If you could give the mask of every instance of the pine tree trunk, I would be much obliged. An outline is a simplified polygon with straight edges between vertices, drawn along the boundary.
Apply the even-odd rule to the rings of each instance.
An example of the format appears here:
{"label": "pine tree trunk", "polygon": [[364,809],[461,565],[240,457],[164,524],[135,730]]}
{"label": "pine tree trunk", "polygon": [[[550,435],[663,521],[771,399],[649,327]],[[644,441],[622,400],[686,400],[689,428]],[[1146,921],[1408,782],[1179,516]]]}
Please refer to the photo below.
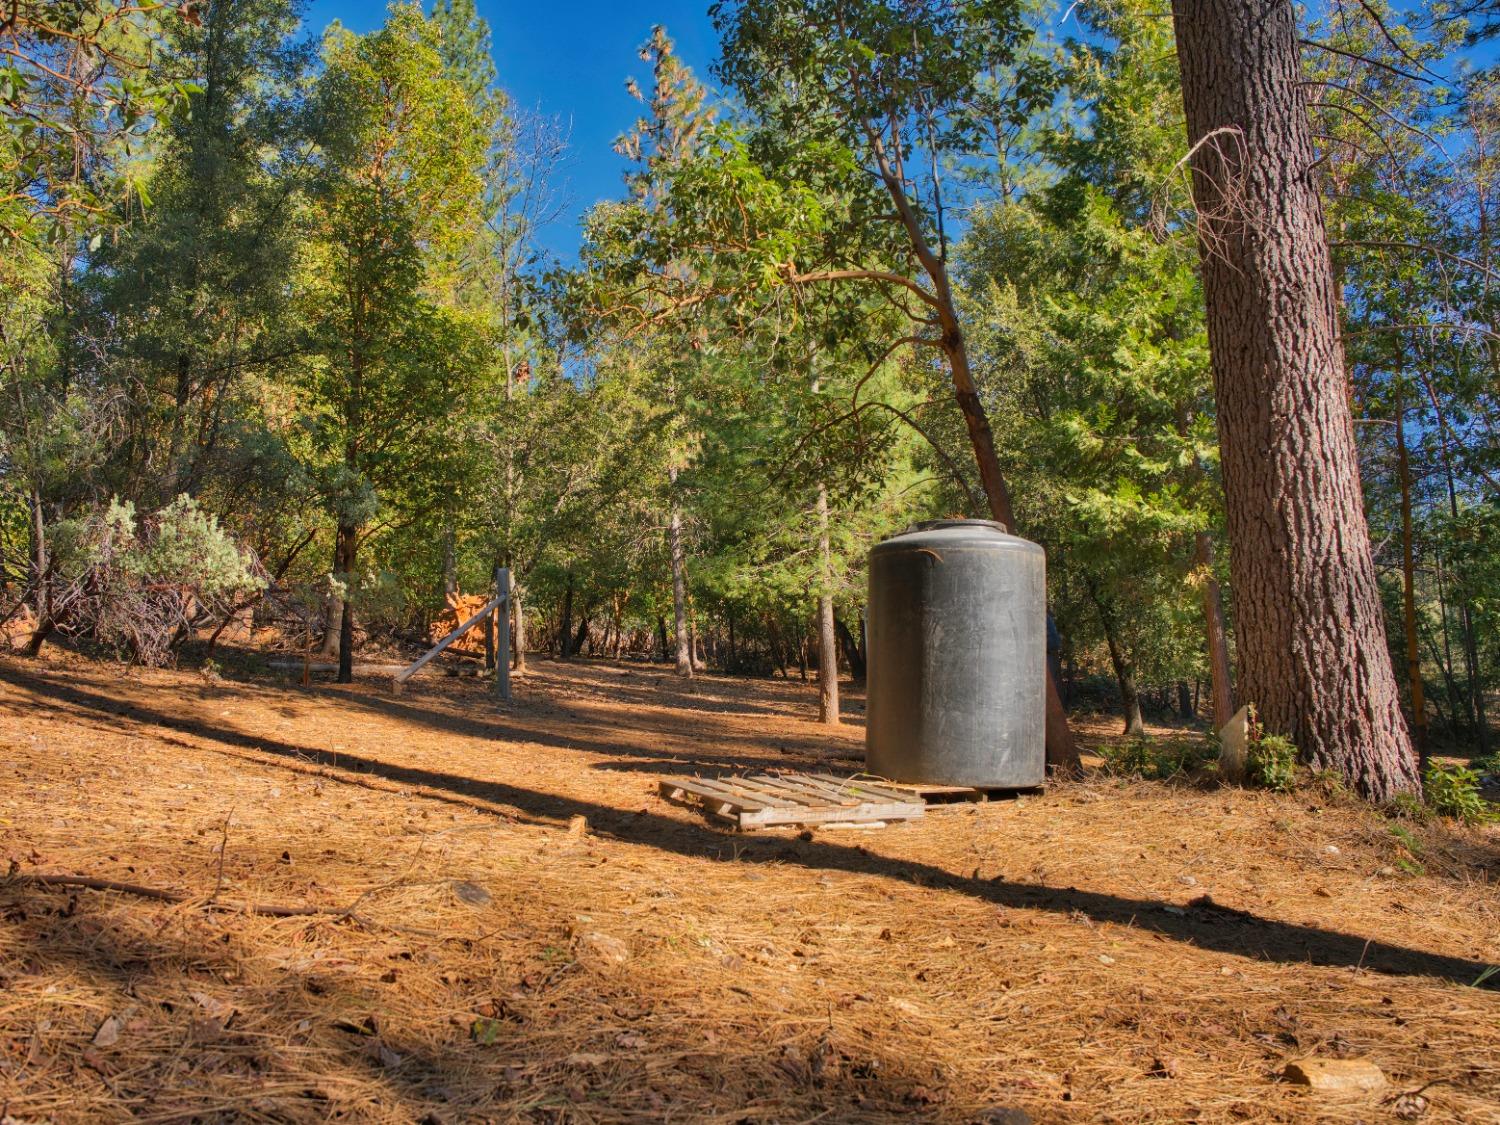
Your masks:
{"label": "pine tree trunk", "polygon": [[565,660],[571,656],[573,606],[575,579],[573,572],[569,569],[568,573],[557,639],[559,658]]}
{"label": "pine tree trunk", "polygon": [[816,510],[819,530],[820,573],[821,587],[818,598],[819,696],[819,721],[826,725],[837,726],[841,723],[834,604],[830,587],[832,578],[828,499],[826,484],[818,482]]}
{"label": "pine tree trunk", "polygon": [[1399,373],[1395,406],[1395,431],[1397,448],[1402,530],[1403,616],[1404,637],[1412,714],[1412,741],[1418,756],[1419,769],[1425,777],[1428,760],[1427,722],[1418,633],[1415,594],[1415,575],[1410,462],[1405,434],[1404,397],[1399,390]]}
{"label": "pine tree trunk", "polygon": [[1172,0],[1192,162],[1231,554],[1242,696],[1255,703],[1266,729],[1290,736],[1311,766],[1336,771],[1366,798],[1381,800],[1418,787],[1417,771],[1386,643],[1363,503],[1336,313],[1336,296],[1321,210],[1299,56],[1296,13],[1291,0]]}
{"label": "pine tree trunk", "polygon": [[523,671],[526,666],[526,655],[527,637],[522,588],[517,584],[513,584],[511,592],[511,619],[514,637],[512,649],[513,655],[512,665],[514,670]]}
{"label": "pine tree trunk", "polygon": [[856,681],[864,681],[867,669],[864,656],[855,638],[843,620],[835,616],[835,627],[846,661],[849,665],[852,678]]}
{"label": "pine tree trunk", "polygon": [[[319,654],[326,659],[337,659],[341,646],[339,642],[343,615],[343,599],[331,590],[325,601],[325,613],[324,632]],[[339,582],[340,556],[340,547],[336,536],[333,554],[333,578]]]}
{"label": "pine tree trunk", "polygon": [[458,592],[455,550],[456,534],[455,530],[450,523],[442,530],[442,572],[443,592],[445,600],[449,600]]}
{"label": "pine tree trunk", "polygon": [[1220,586],[1214,574],[1214,551],[1211,535],[1205,531],[1197,533],[1195,548],[1196,561],[1204,574],[1202,593],[1204,608],[1206,647],[1209,658],[1214,730],[1222,730],[1234,715],[1233,684]]}
{"label": "pine tree trunk", "polygon": [[692,678],[693,664],[687,616],[686,570],[681,511],[676,494],[677,471],[675,467],[669,470],[670,497],[669,528],[669,546],[673,596],[676,672],[683,678]]}
{"label": "pine tree trunk", "polygon": [[[354,580],[357,546],[357,527],[341,523],[337,529],[335,566],[339,579],[344,583],[347,592],[352,593]],[[352,671],[354,616],[352,598],[342,598],[339,625],[339,667],[336,682],[343,684],[352,683]]]}
{"label": "pine tree trunk", "polygon": [[[1488,756],[1488,728],[1484,705],[1477,646],[1472,614],[1467,596],[1460,591],[1459,614],[1462,633],[1462,651],[1468,688],[1468,707],[1481,756]],[[1444,448],[1444,466],[1450,513],[1456,521],[1459,513],[1451,461],[1445,443]]]}
{"label": "pine tree trunk", "polygon": [[37,656],[45,642],[55,629],[56,623],[52,610],[51,586],[52,580],[44,502],[39,489],[33,489],[31,494],[32,536],[32,575],[36,623],[25,647],[25,655],[32,657]]}
{"label": "pine tree trunk", "polygon": [[1090,595],[1099,614],[1121,698],[1125,734],[1131,736],[1144,734],[1144,726],[1134,668],[1121,639],[1113,611],[1091,582],[1089,586]]}

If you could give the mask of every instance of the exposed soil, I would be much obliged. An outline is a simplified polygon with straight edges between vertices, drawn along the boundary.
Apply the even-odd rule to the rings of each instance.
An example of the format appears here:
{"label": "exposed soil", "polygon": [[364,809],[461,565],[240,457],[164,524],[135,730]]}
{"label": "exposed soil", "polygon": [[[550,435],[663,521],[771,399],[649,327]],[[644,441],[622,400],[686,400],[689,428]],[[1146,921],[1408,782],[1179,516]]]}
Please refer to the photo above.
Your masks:
{"label": "exposed soil", "polygon": [[[58,653],[39,663],[0,656],[0,857],[13,871],[0,885],[0,1120],[31,1121],[855,1121],[897,1119],[1033,1121],[1500,1121],[1500,973],[1473,987],[1500,958],[1500,834],[1420,824],[1404,842],[1381,815],[1315,786],[1284,797],[1193,781],[1159,784],[1092,776],[1017,800],[941,809],[881,830],[735,835],[655,796],[659,777],[697,771],[809,768],[813,755],[860,750],[860,699],[851,693],[843,729],[819,728],[811,686],[708,677],[684,686],[658,666],[534,661],[510,706],[497,705],[481,682],[423,673],[397,696],[382,677],[343,687],[130,670]],[[1278,1080],[1287,1061],[1309,1056],[1370,1058],[1391,1080],[1386,1092],[1338,1102]],[[38,874],[86,875],[175,891],[187,902],[29,883]],[[281,918],[243,912],[243,904],[309,906],[329,913]]]}

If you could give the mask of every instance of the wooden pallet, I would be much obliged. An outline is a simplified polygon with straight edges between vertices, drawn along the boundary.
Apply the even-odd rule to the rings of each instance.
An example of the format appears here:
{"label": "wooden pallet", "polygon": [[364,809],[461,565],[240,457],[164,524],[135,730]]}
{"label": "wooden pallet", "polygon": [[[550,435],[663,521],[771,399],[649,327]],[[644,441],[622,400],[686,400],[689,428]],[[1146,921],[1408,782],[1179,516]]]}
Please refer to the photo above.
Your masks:
{"label": "wooden pallet", "polygon": [[660,781],[659,793],[670,801],[700,807],[712,816],[729,821],[742,830],[775,827],[819,825],[825,827],[852,825],[878,827],[891,820],[912,819],[923,815],[926,803],[908,793],[900,793],[882,784],[824,774],[763,774],[717,778],[670,778]]}
{"label": "wooden pallet", "polygon": [[1020,796],[1042,792],[1039,788],[1018,789],[928,784],[900,783],[882,779],[879,784],[891,790],[921,801],[928,805],[983,803],[995,800],[1012,799]]}

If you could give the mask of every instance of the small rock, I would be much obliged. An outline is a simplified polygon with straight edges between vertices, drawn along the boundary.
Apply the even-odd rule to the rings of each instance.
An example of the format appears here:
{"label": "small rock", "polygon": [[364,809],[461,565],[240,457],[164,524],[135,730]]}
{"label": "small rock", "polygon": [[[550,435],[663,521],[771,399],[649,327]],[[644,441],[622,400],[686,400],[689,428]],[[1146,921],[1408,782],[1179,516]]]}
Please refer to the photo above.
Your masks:
{"label": "small rock", "polygon": [[467,881],[456,881],[451,885],[455,895],[462,901],[470,905],[478,906],[488,905],[492,900],[491,894],[483,887],[475,883]]}
{"label": "small rock", "polygon": [[630,950],[625,942],[613,936],[599,932],[589,932],[580,936],[581,951],[590,959],[605,964],[622,964],[630,959]]}
{"label": "small rock", "polygon": [[1337,856],[1341,854],[1341,850],[1335,845],[1330,844],[1324,847],[1323,850],[1324,854],[1331,856]]}
{"label": "small rock", "polygon": [[1178,876],[1178,881],[1183,885],[1191,887],[1197,885],[1197,881],[1195,877],[1188,875]]}
{"label": "small rock", "polygon": [[119,1041],[123,1024],[120,1019],[114,1016],[110,1016],[103,1021],[97,1030],[93,1040],[93,1045],[97,1047],[106,1048],[113,1046]]}
{"label": "small rock", "polygon": [[974,1125],[1032,1125],[1033,1118],[1024,1110],[1014,1107],[991,1107],[980,1112],[974,1119]]}
{"label": "small rock", "polygon": [[1327,1059],[1307,1058],[1288,1064],[1281,1076],[1290,1083],[1307,1087],[1317,1092],[1335,1095],[1356,1095],[1377,1092],[1385,1088],[1387,1080],[1378,1066],[1366,1059]]}
{"label": "small rock", "polygon": [[568,832],[570,836],[579,837],[587,835],[589,830],[589,825],[586,817],[582,815],[575,815],[570,818],[568,826]]}

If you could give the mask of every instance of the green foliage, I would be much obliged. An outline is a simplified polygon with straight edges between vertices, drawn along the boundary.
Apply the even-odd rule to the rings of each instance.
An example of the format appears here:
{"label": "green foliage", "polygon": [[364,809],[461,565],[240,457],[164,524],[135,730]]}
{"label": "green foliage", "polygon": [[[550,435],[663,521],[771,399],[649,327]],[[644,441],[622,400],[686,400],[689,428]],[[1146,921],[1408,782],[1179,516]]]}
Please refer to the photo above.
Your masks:
{"label": "green foliage", "polygon": [[53,525],[53,609],[55,624],[71,632],[127,651],[138,661],[152,665],[168,662],[178,645],[186,638],[190,621],[202,609],[220,613],[239,598],[259,592],[266,583],[252,560],[195,500],[183,495],[159,511],[139,520],[131,503],[115,499]]}
{"label": "green foliage", "polygon": [[1432,810],[1423,797],[1413,793],[1398,793],[1389,804],[1388,812],[1396,818],[1420,822],[1424,822],[1432,818]]}
{"label": "green foliage", "polygon": [[427,496],[454,485],[466,462],[448,454],[448,420],[469,410],[491,369],[483,317],[431,298],[454,285],[459,253],[472,242],[482,203],[487,126],[464,81],[445,68],[440,32],[412,5],[396,5],[383,28],[363,37],[335,28],[324,43],[324,67],[313,98],[314,136],[322,156],[309,189],[310,236],[304,244],[298,282],[318,357],[299,370],[306,449],[327,506],[352,552],[367,522],[386,509],[417,506]]}
{"label": "green foliage", "polygon": [[[917,519],[984,511],[956,378],[971,370],[1023,533],[1048,548],[1048,594],[1070,673],[1151,696],[1207,677],[1203,618],[1214,583],[1227,588],[1216,432],[1171,24],[1142,0],[1051,7],[1011,0],[723,0],[714,7],[724,99],[687,69],[662,27],[643,44],[638,120],[620,120],[627,175],[619,197],[589,211],[579,268],[546,272],[536,231],[561,213],[546,177],[564,159],[562,139],[509,101],[475,0],[396,5],[369,35],[336,26],[314,43],[293,0],[154,5],[31,2],[5,8],[0,114],[0,575],[6,596],[78,607],[59,629],[167,660],[188,612],[172,590],[194,590],[212,614],[254,594],[250,548],[313,633],[329,591],[348,596],[366,627],[420,628],[450,583],[472,593],[508,564],[536,637],[555,635],[563,598],[602,635],[642,647],[672,607],[671,525],[679,525],[686,616],[721,665],[762,671],[797,663],[817,597],[832,593],[842,622],[857,635],[869,544]],[[1473,744],[1500,665],[1495,359],[1496,160],[1500,75],[1456,64],[1461,20],[1425,22],[1354,8],[1325,25],[1309,13],[1306,58],[1345,327],[1365,486],[1399,666],[1408,666],[1394,560],[1412,545],[1417,661],[1433,720]],[[1137,740],[1111,752],[1112,770],[1168,778],[1198,765],[1199,750]],[[1289,748],[1266,741],[1265,783],[1290,784]],[[86,575],[115,601],[67,601]],[[1398,419],[1411,453],[1404,480],[1392,438]],[[328,565],[338,533],[359,557]],[[37,575],[32,539],[45,539],[51,558]]]}
{"label": "green foliage", "polygon": [[1200,768],[1213,759],[1217,749],[1207,740],[1185,738],[1163,739],[1139,736],[1100,746],[1099,752],[1104,761],[1107,772],[1117,776],[1133,776],[1147,779],[1166,780]]}
{"label": "green foliage", "polygon": [[1428,769],[1424,777],[1424,791],[1428,804],[1440,815],[1459,820],[1466,824],[1475,824],[1495,819],[1497,814],[1480,792],[1480,775],[1473,770],[1460,766],[1446,766],[1434,763]]}
{"label": "green foliage", "polygon": [[[1394,857],[1395,864],[1403,873],[1414,876],[1422,875],[1426,871],[1421,859],[1424,848],[1421,840],[1410,829],[1398,824],[1388,825],[1388,830],[1396,845],[1397,853]],[[1419,800],[1417,806],[1422,807]]]}
{"label": "green foliage", "polygon": [[1389,833],[1397,842],[1403,848],[1413,857],[1420,857],[1423,851],[1423,845],[1416,835],[1408,829],[1398,824],[1393,824],[1388,826]]}
{"label": "green foliage", "polygon": [[1252,784],[1278,792],[1286,792],[1292,788],[1296,780],[1298,753],[1296,746],[1288,739],[1280,735],[1263,733],[1251,740],[1247,750],[1246,777]]}
{"label": "green foliage", "polygon": [[83,586],[89,581],[88,572],[105,567],[111,576],[144,587],[157,585],[179,587],[208,600],[259,590],[264,584],[237,543],[222,529],[216,516],[201,509],[196,501],[184,495],[144,520],[137,519],[133,504],[114,498],[103,508],[59,523],[53,529],[53,561],[65,581]]}
{"label": "green foliage", "polygon": [[[127,551],[121,561],[124,571],[144,583],[167,582],[189,587],[202,596],[211,598],[257,590],[264,584],[252,571],[240,547],[224,532],[214,514],[203,511],[193,499],[183,494],[157,513],[150,522],[150,533]],[[112,506],[111,512],[124,516],[118,528],[127,526],[129,508]]]}
{"label": "green foliage", "polygon": [[[196,87],[153,66],[166,25],[176,20],[176,10],[163,4],[128,4],[107,0],[72,0],[66,3],[26,0],[8,5],[0,29],[6,40],[0,59],[0,243],[7,258],[19,248],[45,244],[60,248],[72,241],[92,251],[131,201],[148,202],[149,197],[125,156]],[[10,271],[0,264],[0,281]]]}
{"label": "green foliage", "polygon": [[1132,6],[1082,6],[1079,14],[1099,40],[1077,49],[1061,69],[1078,110],[1032,138],[1056,172],[1020,200],[1004,199],[978,209],[959,251],[964,305],[975,362],[986,372],[991,415],[1025,532],[1048,547],[1052,605],[1071,650],[1109,668],[1125,692],[1138,684],[1204,678],[1203,590],[1212,573],[1202,560],[1198,536],[1216,531],[1220,500],[1206,333],[1192,231],[1164,221],[1183,193],[1170,177],[1181,152],[1182,112],[1169,26]]}

